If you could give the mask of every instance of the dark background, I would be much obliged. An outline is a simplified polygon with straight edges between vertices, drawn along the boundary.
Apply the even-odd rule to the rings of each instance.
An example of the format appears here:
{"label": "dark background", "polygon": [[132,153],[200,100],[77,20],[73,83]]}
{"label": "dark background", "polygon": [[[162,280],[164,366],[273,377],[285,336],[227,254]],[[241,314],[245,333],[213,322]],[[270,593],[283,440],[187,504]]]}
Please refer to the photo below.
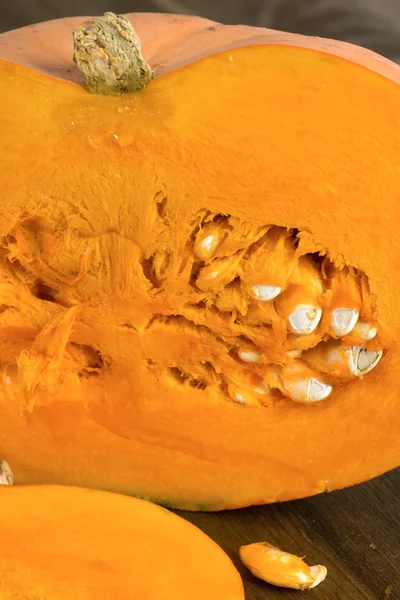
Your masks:
{"label": "dark background", "polygon": [[242,23],[344,40],[368,47],[394,60],[400,61],[400,0],[0,0],[0,32],[36,22],[67,16],[80,15],[98,15],[110,10],[117,12],[174,12],[184,14],[195,14],[231,24]]}
{"label": "dark background", "polygon": [[[243,574],[248,600],[283,599],[296,598],[302,592],[279,590],[256,580],[238,562],[238,550],[241,545],[257,541],[267,541],[293,553],[306,556],[311,564],[321,563],[328,567],[328,579],[305,597],[320,600],[400,600],[400,469],[371,482],[346,490],[294,502],[214,514],[194,513],[181,513],[211,536],[227,551]],[[400,0],[231,0],[227,2],[210,0],[0,0],[0,32],[28,24],[64,16],[101,14],[108,10],[116,12],[146,11],[196,14],[228,23],[242,23],[340,39],[368,47],[400,63]]]}

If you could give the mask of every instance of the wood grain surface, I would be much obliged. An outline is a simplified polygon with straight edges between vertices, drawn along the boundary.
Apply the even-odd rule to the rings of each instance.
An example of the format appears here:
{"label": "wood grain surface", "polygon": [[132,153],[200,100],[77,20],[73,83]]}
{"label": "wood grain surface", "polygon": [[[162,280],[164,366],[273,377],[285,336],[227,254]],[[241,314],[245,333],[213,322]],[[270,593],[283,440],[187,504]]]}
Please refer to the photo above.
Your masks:
{"label": "wood grain surface", "polygon": [[[266,506],[210,514],[178,512],[199,527],[211,537],[227,552],[239,569],[244,579],[247,600],[289,600],[306,593],[306,598],[318,600],[400,600],[400,469],[366,483],[343,490],[306,499]],[[301,592],[276,588],[254,578],[238,560],[238,550],[241,545],[258,541],[267,541],[287,551],[304,556],[309,564],[324,564],[328,569],[327,579],[312,591]]]}
{"label": "wood grain surface", "polygon": [[[284,600],[298,596],[318,600],[400,600],[400,469],[373,481],[345,490],[298,501],[221,513],[179,513],[208,533],[229,554],[243,575],[247,600]],[[228,22],[254,22],[255,8],[263,3],[251,0],[245,3],[249,11],[248,15],[237,14],[238,1],[204,0],[199,2],[180,0],[51,0],[0,0],[0,31],[58,17],[85,14],[100,14],[110,9],[116,12],[142,11],[189,12]],[[322,564],[328,567],[328,578],[317,588],[309,592],[288,591],[275,588],[257,580],[239,563],[238,550],[241,545],[257,541],[267,541],[295,554],[305,555],[309,564]],[[375,49],[387,55],[395,55],[400,44],[400,35],[388,48],[375,39]],[[400,0],[384,0],[376,3],[393,9],[393,25]],[[279,28],[279,21],[267,24]],[[370,7],[376,0],[367,0]],[[325,35],[322,27],[318,35]],[[343,34],[342,39],[352,38]],[[297,30],[294,22],[291,30]]]}

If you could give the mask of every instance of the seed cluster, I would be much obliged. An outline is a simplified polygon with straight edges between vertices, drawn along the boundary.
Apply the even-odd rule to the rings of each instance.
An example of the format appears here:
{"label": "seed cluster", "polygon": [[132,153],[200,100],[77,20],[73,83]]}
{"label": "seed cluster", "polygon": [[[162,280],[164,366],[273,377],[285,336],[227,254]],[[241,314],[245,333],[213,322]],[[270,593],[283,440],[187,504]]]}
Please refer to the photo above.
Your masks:
{"label": "seed cluster", "polygon": [[[54,389],[62,386],[63,376],[83,378],[99,376],[119,360],[106,346],[102,350],[76,337],[74,306],[87,301],[88,293],[102,297],[101,307],[112,303],[112,295],[129,291],[129,304],[135,307],[134,324],[117,325],[115,336],[125,326],[137,332],[145,352],[144,361],[156,378],[166,377],[172,385],[183,384],[201,390],[219,390],[228,400],[249,406],[268,406],[283,397],[304,404],[315,404],[327,398],[335,389],[364,376],[377,365],[382,356],[375,303],[366,274],[351,266],[336,266],[326,253],[318,253],[305,232],[272,225],[260,225],[235,217],[199,210],[189,223],[170,218],[167,198],[157,196],[152,227],[159,234],[146,237],[150,247],[141,250],[137,238],[119,240],[136,258],[129,267],[115,273],[122,251],[119,245],[113,258],[114,247],[96,238],[97,250],[90,253],[87,238],[76,236],[73,244],[58,233],[63,229],[41,219],[23,220],[15,231],[0,241],[0,317],[3,333],[0,380],[6,393],[14,393],[16,381],[24,381],[25,402],[50,382]],[[35,349],[48,345],[58,358],[59,346],[52,343],[59,326],[75,332],[75,337],[66,344],[62,358],[67,368],[60,369],[58,382],[54,380],[54,361],[46,351],[49,369],[32,368],[43,355]],[[59,252],[49,252],[45,242],[50,239]],[[127,318],[110,310],[110,320]],[[131,273],[135,270],[136,288],[131,285]]]}
{"label": "seed cluster", "polygon": [[[194,237],[193,248],[195,259],[191,283],[201,299],[197,306],[204,310],[206,323],[218,335],[231,340],[230,354],[237,362],[237,370],[233,373],[221,373],[225,389],[231,399],[242,404],[263,405],[273,396],[282,395],[296,402],[310,404],[326,399],[336,386],[364,376],[377,365],[382,355],[377,339],[376,311],[366,275],[351,266],[338,267],[325,255],[312,252],[301,232],[272,225],[251,232],[235,218],[219,215],[202,224]],[[228,329],[233,338],[226,335]]]}

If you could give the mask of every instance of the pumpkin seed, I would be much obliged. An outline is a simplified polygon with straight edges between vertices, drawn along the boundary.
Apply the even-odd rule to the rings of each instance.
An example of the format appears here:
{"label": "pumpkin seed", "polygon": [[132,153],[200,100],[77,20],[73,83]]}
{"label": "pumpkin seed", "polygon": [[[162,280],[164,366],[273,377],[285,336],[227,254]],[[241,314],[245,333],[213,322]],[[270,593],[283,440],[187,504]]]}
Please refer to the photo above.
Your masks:
{"label": "pumpkin seed", "polygon": [[196,286],[201,290],[206,291],[229,283],[235,279],[237,275],[239,263],[243,255],[242,251],[237,253],[228,257],[214,260],[209,264],[203,267],[200,271],[196,281]]}
{"label": "pumpkin seed", "polygon": [[222,221],[213,221],[205,224],[203,228],[197,233],[194,246],[195,255],[202,261],[207,261],[213,258],[218,247],[229,233],[231,229],[226,220]]}
{"label": "pumpkin seed", "polygon": [[372,351],[363,346],[356,346],[352,347],[350,353],[351,359],[349,359],[349,367],[353,375],[359,376],[363,376],[374,368],[378,363],[383,355],[383,351]]}
{"label": "pumpkin seed", "polygon": [[259,384],[256,385],[253,389],[257,394],[264,395],[270,393],[271,393],[271,389],[268,383],[264,381],[261,380]]}
{"label": "pumpkin seed", "polygon": [[284,383],[283,386],[288,395],[292,400],[300,402],[309,403],[317,402],[326,399],[332,391],[332,386],[329,385],[312,377],[305,379],[301,379]]}
{"label": "pumpkin seed", "polygon": [[247,545],[241,547],[239,552],[242,562],[251,572],[256,577],[276,586],[301,590],[312,589],[322,582],[326,578],[327,570],[323,565],[317,565],[310,567],[306,564],[302,558],[283,551],[266,542],[260,542]]}
{"label": "pumpkin seed", "polygon": [[287,355],[292,358],[299,358],[302,356],[303,352],[303,350],[299,349],[293,349],[286,352]]}
{"label": "pumpkin seed", "polygon": [[314,579],[314,583],[311,584],[308,589],[312,589],[318,586],[320,583],[324,581],[327,575],[327,569],[325,566],[321,565],[314,565],[310,567],[310,573],[311,575]]}
{"label": "pumpkin seed", "polygon": [[241,277],[244,289],[254,300],[265,302],[278,296],[289,281],[297,262],[295,245],[293,237],[287,229],[280,227],[271,227],[257,243],[253,243],[246,254],[246,258],[241,266]]}
{"label": "pumpkin seed", "polygon": [[262,357],[262,356],[259,352],[251,350],[241,350],[237,353],[242,361],[250,363],[257,363],[261,361]]}
{"label": "pumpkin seed", "polygon": [[282,369],[281,372],[276,373],[276,377],[278,382],[279,387],[284,395],[297,402],[308,403],[318,402],[327,398],[332,391],[332,386],[326,383],[319,378],[319,374],[311,369],[301,360],[297,360]]}
{"label": "pumpkin seed", "polygon": [[370,323],[366,322],[358,321],[353,329],[353,333],[358,336],[362,340],[369,341],[375,338],[377,334],[377,328]]}
{"label": "pumpkin seed", "polygon": [[286,320],[288,332],[299,335],[308,335],[314,332],[321,320],[322,316],[322,309],[320,304],[320,300],[323,290],[321,275],[317,268],[309,258],[304,256],[299,259],[299,262],[294,271],[291,283],[282,295],[277,299],[276,304],[277,311],[281,318]]}
{"label": "pumpkin seed", "polygon": [[237,403],[249,406],[260,406],[260,404],[256,397],[259,392],[255,392],[255,390],[248,390],[238,387],[234,384],[228,384],[228,391],[231,398]]}
{"label": "pumpkin seed", "polygon": [[366,374],[376,366],[382,357],[383,351],[368,350],[364,345],[348,346],[339,340],[331,340],[322,343],[304,353],[303,358],[311,367],[320,371],[337,377],[360,377]]}
{"label": "pumpkin seed", "polygon": [[218,238],[217,240],[215,235],[208,235],[204,238],[203,238],[199,244],[199,249],[203,252],[198,252],[197,254],[201,259],[201,254],[206,254],[207,258],[210,255],[213,249],[218,242]]}
{"label": "pumpkin seed", "polygon": [[335,335],[341,337],[346,335],[350,333],[354,328],[358,320],[359,316],[359,311],[355,309],[349,308],[335,308],[332,312],[330,325]]}
{"label": "pumpkin seed", "polygon": [[322,310],[316,306],[305,304],[296,306],[295,310],[290,314],[287,321],[289,330],[298,335],[307,335],[313,333],[317,327],[322,317]]}
{"label": "pumpkin seed", "polygon": [[282,292],[282,288],[278,286],[263,284],[259,284],[252,287],[252,297],[256,300],[266,302],[264,301],[269,301],[275,298]]}
{"label": "pumpkin seed", "polygon": [[10,466],[6,461],[2,460],[0,460],[0,485],[13,485],[13,479],[14,481],[13,473]]}

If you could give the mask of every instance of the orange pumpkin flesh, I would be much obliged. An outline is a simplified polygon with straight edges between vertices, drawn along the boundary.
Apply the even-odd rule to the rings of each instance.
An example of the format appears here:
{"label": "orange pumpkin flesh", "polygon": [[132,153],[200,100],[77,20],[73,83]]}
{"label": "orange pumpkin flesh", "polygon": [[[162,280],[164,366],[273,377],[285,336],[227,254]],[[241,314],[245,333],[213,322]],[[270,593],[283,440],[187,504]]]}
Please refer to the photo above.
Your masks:
{"label": "orange pumpkin flesh", "polygon": [[[248,28],[226,27],[200,19],[155,15],[131,15],[146,58],[159,75],[140,93],[113,98],[88,94],[72,64],[71,29],[87,19],[65,19],[0,35],[0,91],[2,144],[0,166],[3,183],[0,204],[1,268],[0,299],[0,354],[4,381],[0,391],[0,455],[11,463],[18,483],[68,483],[140,495],[168,505],[191,509],[221,509],[307,496],[361,482],[400,464],[398,385],[399,381],[400,287],[398,217],[400,136],[400,69],[371,53],[343,44]],[[194,255],[195,236],[208,219],[233,219],[232,242],[245,230],[253,240],[260,229],[272,225],[301,231],[309,256],[322,252],[338,267],[346,263],[367,277],[378,334],[371,347],[385,349],[381,363],[363,379],[336,383],[328,400],[306,407],[279,395],[269,397],[265,405],[244,406],[231,400],[226,382],[243,368],[230,353],[239,334],[232,315],[211,308],[223,286],[203,292],[192,283],[201,265]],[[249,325],[246,338],[255,333]]]}
{"label": "orange pumpkin flesh", "polygon": [[13,598],[46,598],[90,600],[99,598],[156,600],[175,599],[243,600],[244,596],[241,578],[226,554],[201,531],[188,522],[158,506],[138,499],[88,489],[51,486],[16,486],[0,489],[1,516],[0,521],[0,599],[5,600]]}

